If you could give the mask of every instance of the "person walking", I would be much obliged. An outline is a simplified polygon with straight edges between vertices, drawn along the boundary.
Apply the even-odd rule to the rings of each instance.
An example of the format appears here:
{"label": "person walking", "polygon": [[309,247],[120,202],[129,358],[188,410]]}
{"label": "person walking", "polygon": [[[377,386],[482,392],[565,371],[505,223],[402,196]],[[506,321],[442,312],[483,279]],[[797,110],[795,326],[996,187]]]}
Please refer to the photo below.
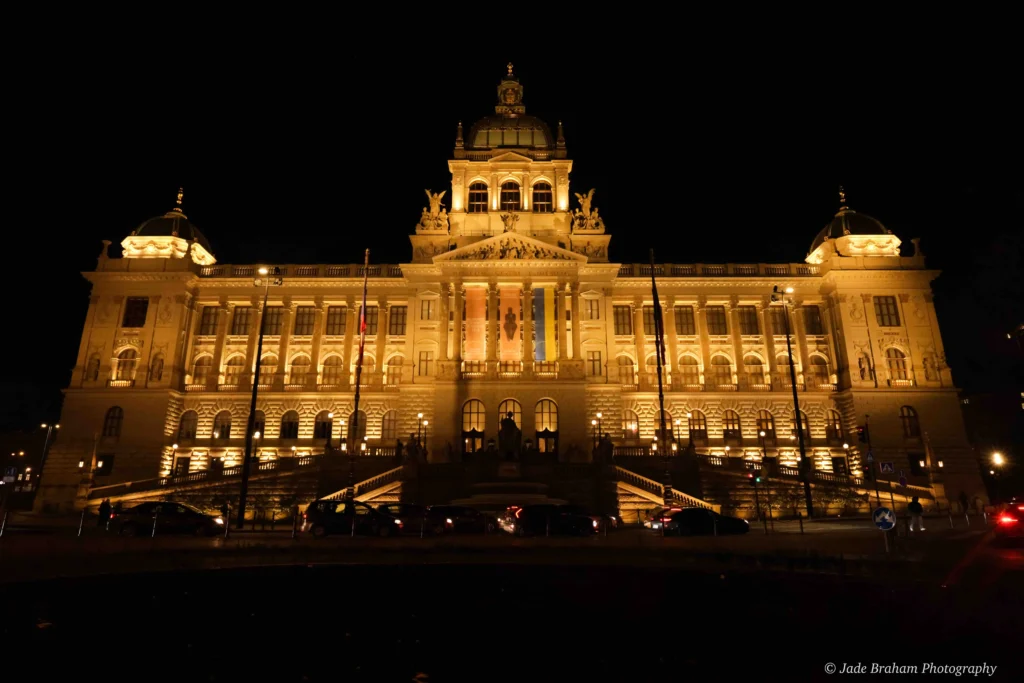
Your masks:
{"label": "person walking", "polygon": [[918,497],[914,496],[911,503],[908,505],[907,510],[911,518],[909,529],[912,532],[916,523],[918,531],[925,531],[922,520],[923,508]]}
{"label": "person walking", "polygon": [[99,504],[97,525],[102,528],[105,528],[110,518],[111,506],[109,499],[102,499],[100,506]]}

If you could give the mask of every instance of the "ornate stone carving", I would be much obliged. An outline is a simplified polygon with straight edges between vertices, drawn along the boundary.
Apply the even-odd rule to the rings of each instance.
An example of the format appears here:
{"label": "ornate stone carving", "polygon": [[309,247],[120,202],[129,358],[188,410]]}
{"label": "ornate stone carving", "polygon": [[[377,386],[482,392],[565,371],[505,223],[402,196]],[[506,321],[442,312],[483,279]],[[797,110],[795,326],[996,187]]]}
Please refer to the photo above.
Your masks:
{"label": "ornate stone carving", "polygon": [[923,323],[927,321],[927,311],[924,299],[920,294],[916,294],[911,298],[912,308],[912,313],[914,317],[919,323]]}
{"label": "ornate stone carving", "polygon": [[573,245],[573,252],[592,258],[607,258],[607,248],[603,245],[595,245],[587,243],[589,244],[581,244]]}
{"label": "ornate stone carving", "polygon": [[141,349],[144,343],[142,339],[136,338],[125,338],[115,339],[114,348],[117,349],[130,346]]}
{"label": "ornate stone carving", "polygon": [[510,232],[514,231],[515,225],[520,219],[520,216],[516,213],[510,212],[500,216],[504,226],[504,232]]}
{"label": "ornate stone carving", "polygon": [[851,298],[849,302],[849,313],[851,320],[858,323],[864,319],[864,313],[863,304],[858,301],[857,299]]}
{"label": "ornate stone carving", "polygon": [[165,324],[170,322],[173,316],[173,308],[172,303],[169,298],[164,298],[162,305],[160,306],[157,318],[158,323]]}
{"label": "ornate stone carving", "polygon": [[507,237],[498,242],[490,242],[475,249],[465,251],[454,255],[452,260],[484,260],[527,259],[571,260],[569,256],[553,248],[548,248]]}
{"label": "ornate stone carving", "polygon": [[434,256],[445,253],[450,250],[448,244],[436,243],[417,246],[414,251],[414,257],[418,259],[428,259]]}
{"label": "ornate stone carving", "polygon": [[595,189],[591,188],[585,196],[575,192],[575,196],[580,205],[573,213],[573,226],[574,232],[599,232],[603,233],[605,228],[603,221],[598,215],[598,211],[596,207],[592,208],[592,201]]}
{"label": "ornate stone carving", "polygon": [[446,209],[441,201],[446,192],[433,193],[429,190],[425,190],[428,200],[430,206],[423,208],[420,221],[417,227],[417,231],[449,231],[449,221]]}
{"label": "ornate stone carving", "polygon": [[568,360],[566,361],[560,361],[558,365],[558,375],[559,379],[572,380],[581,380],[585,379],[585,369],[583,361],[579,360]]}

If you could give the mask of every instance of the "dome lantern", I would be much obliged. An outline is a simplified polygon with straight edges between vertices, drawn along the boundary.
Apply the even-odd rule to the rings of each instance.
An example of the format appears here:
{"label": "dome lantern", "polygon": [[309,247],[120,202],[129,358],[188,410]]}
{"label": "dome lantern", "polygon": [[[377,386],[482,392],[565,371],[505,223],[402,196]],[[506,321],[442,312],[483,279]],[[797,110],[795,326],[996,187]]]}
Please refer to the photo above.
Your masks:
{"label": "dome lantern", "polygon": [[189,222],[182,209],[183,189],[179,187],[175,207],[166,213],[143,222],[127,237],[121,243],[123,250],[122,254],[124,258],[168,258],[183,259],[190,255],[192,260],[199,265],[213,265],[216,261],[208,242],[201,232]]}

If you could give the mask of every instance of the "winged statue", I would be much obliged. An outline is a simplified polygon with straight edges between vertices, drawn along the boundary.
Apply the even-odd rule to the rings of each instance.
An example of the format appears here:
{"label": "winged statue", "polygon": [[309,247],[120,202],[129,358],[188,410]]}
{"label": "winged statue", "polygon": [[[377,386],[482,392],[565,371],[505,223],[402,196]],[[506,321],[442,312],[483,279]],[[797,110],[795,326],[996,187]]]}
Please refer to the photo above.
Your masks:
{"label": "winged statue", "polygon": [[440,214],[441,201],[446,192],[445,190],[439,193],[433,193],[429,190],[425,190],[430,206],[430,216],[436,216]]}
{"label": "winged statue", "polygon": [[579,193],[574,193],[581,206],[583,216],[586,218],[591,218],[591,204],[595,189],[591,188],[584,196]]}

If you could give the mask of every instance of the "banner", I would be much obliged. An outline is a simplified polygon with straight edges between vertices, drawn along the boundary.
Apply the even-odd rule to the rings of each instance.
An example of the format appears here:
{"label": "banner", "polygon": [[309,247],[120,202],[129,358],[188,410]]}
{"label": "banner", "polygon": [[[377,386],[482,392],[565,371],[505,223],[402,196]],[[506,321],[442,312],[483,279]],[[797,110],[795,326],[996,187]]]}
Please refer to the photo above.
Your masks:
{"label": "banner", "polygon": [[464,361],[486,361],[485,335],[486,327],[486,306],[487,290],[482,287],[467,287],[465,291],[466,323]]}
{"label": "banner", "polygon": [[498,360],[503,361],[522,361],[521,328],[520,312],[521,306],[520,298],[522,290],[518,287],[503,288],[499,292],[500,300],[498,322]]}
{"label": "banner", "polygon": [[551,287],[539,287],[534,289],[533,317],[535,333],[535,361],[554,361],[557,357],[557,346],[555,338],[556,310],[555,299],[555,289]]}

